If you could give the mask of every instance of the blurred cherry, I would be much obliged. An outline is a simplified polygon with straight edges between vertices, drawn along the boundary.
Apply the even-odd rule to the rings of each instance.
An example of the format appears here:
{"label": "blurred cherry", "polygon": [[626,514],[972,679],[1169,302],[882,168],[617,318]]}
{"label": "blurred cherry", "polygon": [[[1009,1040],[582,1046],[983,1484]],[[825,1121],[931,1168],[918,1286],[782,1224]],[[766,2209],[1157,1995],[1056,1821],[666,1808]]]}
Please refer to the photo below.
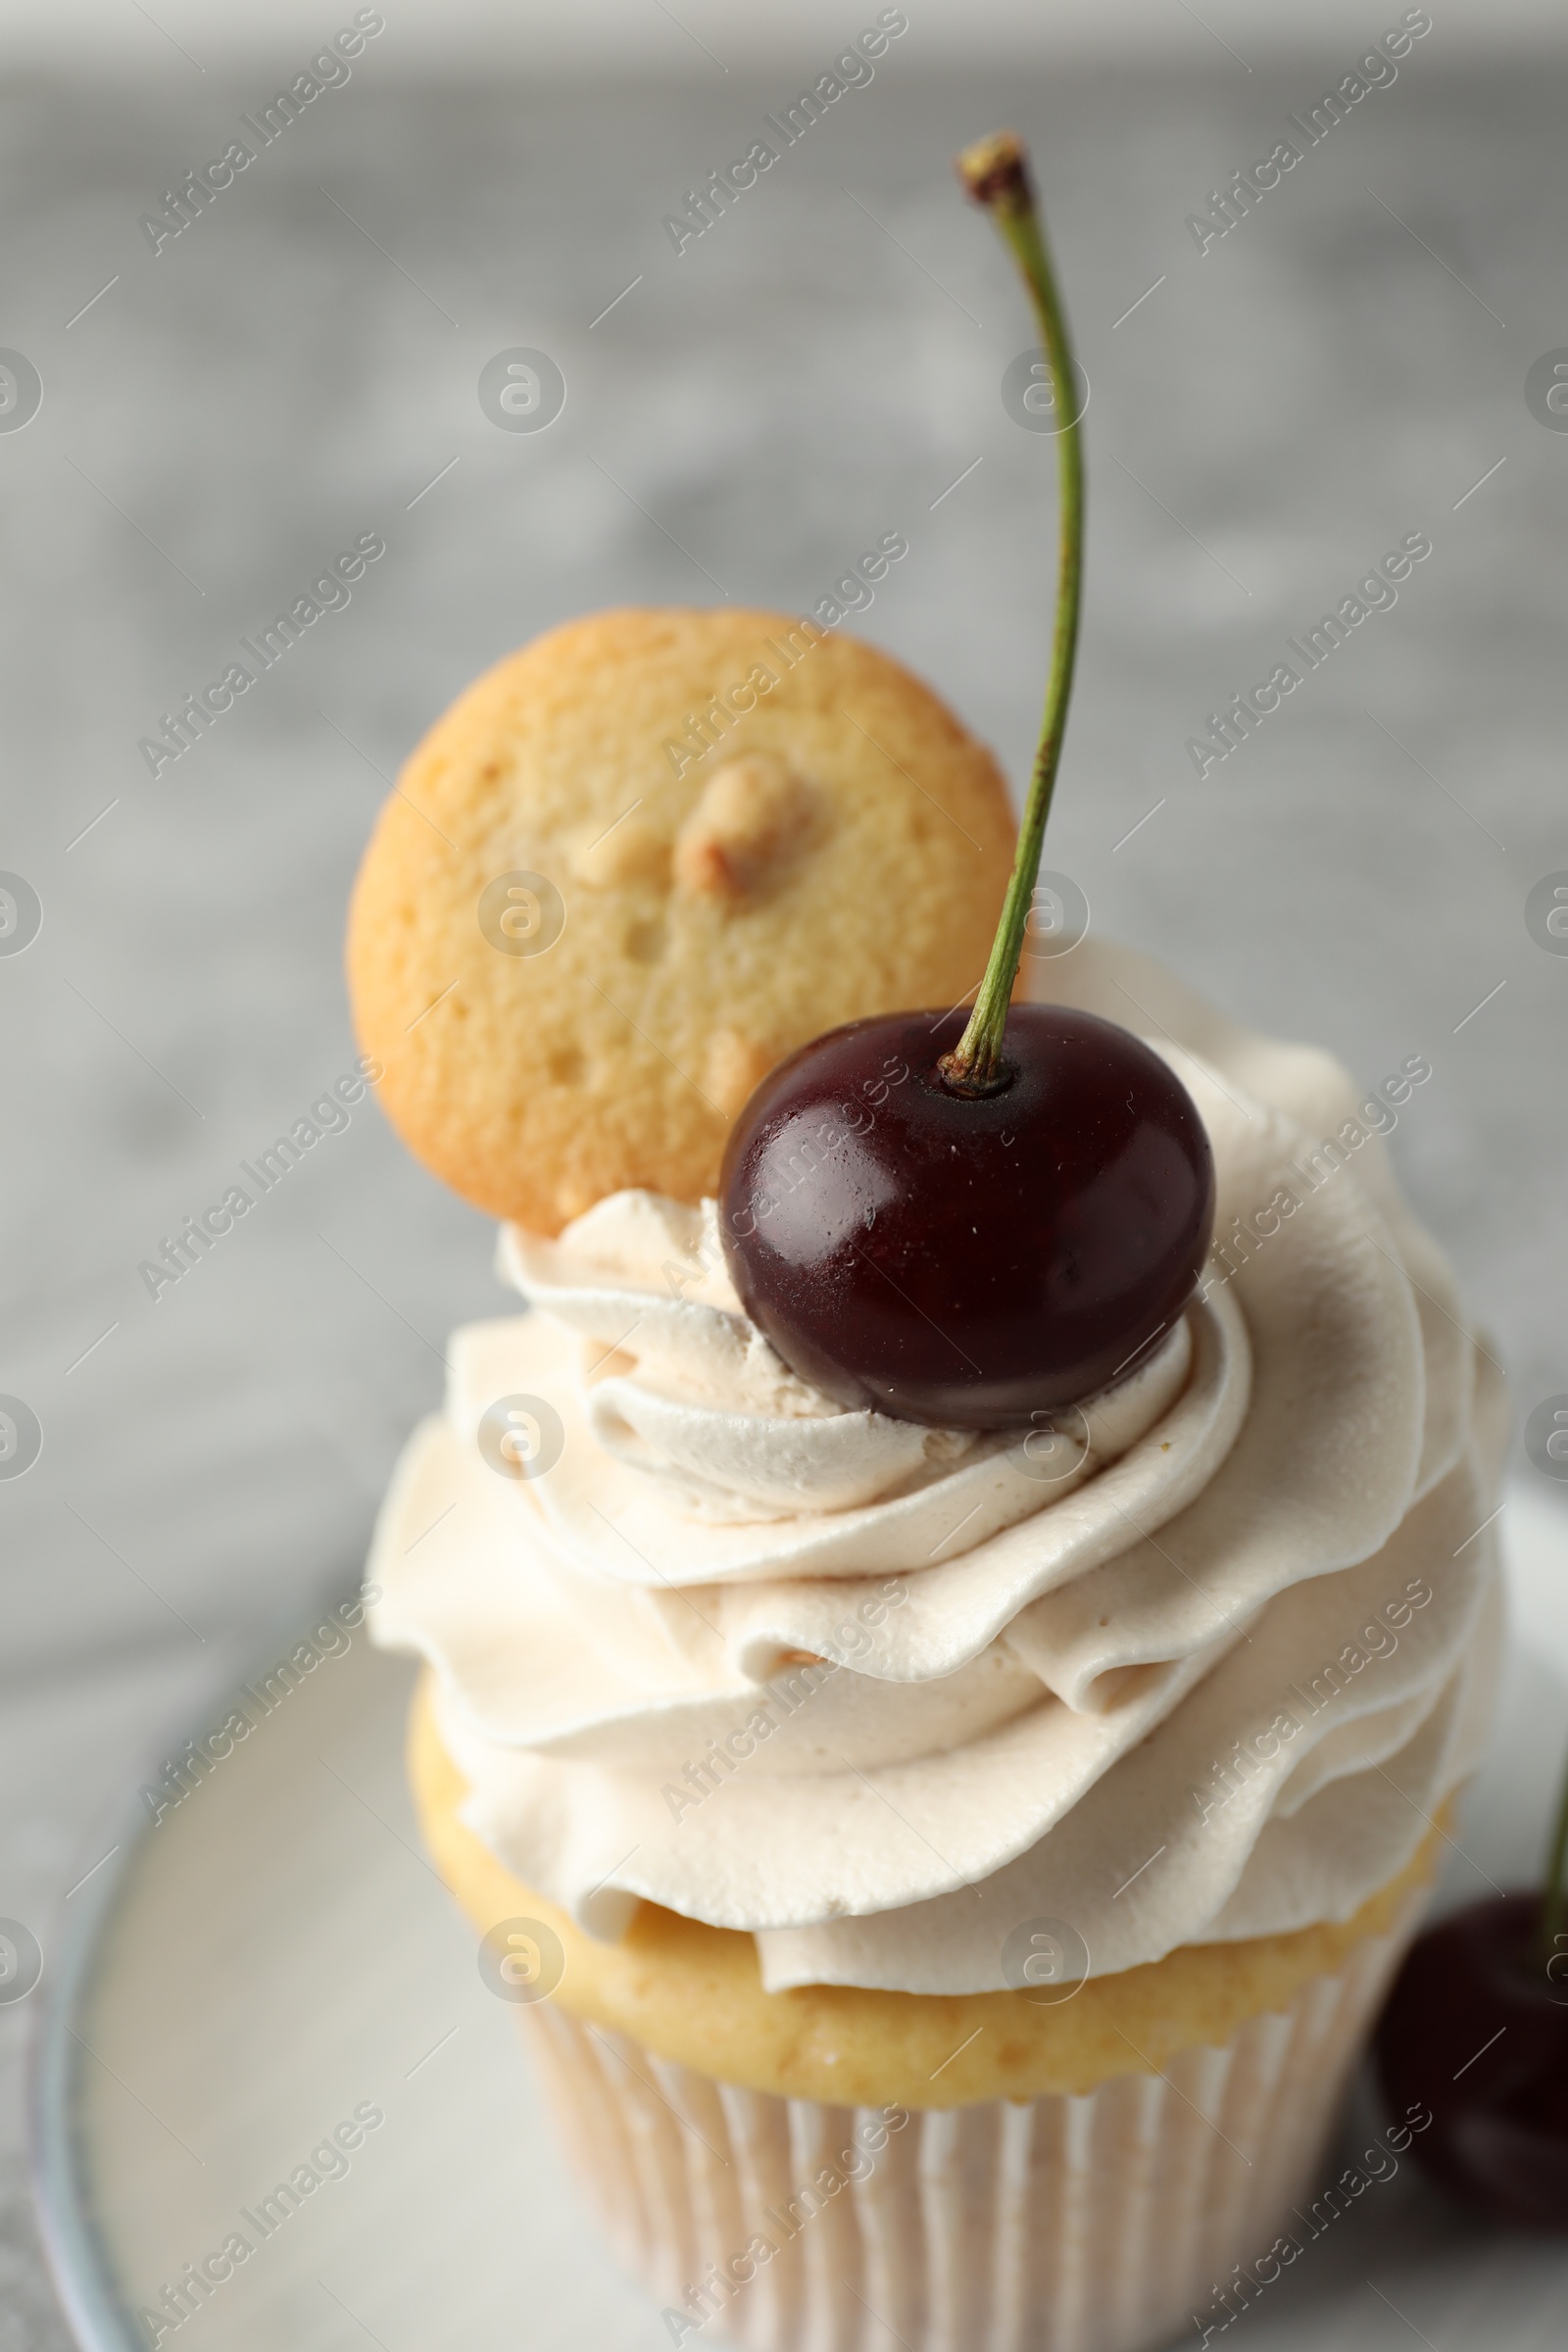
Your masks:
{"label": "blurred cherry", "polygon": [[1411,2151],[1433,2179],[1491,2218],[1507,2226],[1568,2233],[1568,1794],[1566,1779],[1546,1863],[1544,1890],[1514,1892],[1479,1902],[1439,1922],[1416,1941],[1404,1963],[1378,2030],[1376,2055],[1390,2103],[1407,2113],[1416,2101],[1431,2110],[1433,2124],[1413,2141]]}
{"label": "blurred cherry", "polygon": [[1545,1961],[1535,1949],[1543,1898],[1536,1892],[1515,1892],[1482,1901],[1440,1922],[1419,1938],[1404,1963],[1377,2034],[1377,2059],[1387,2100],[1400,2115],[1429,2108],[1433,2124],[1413,2139],[1410,2153],[1436,2181],[1491,2218],[1507,2226],[1568,2232],[1568,1936]]}

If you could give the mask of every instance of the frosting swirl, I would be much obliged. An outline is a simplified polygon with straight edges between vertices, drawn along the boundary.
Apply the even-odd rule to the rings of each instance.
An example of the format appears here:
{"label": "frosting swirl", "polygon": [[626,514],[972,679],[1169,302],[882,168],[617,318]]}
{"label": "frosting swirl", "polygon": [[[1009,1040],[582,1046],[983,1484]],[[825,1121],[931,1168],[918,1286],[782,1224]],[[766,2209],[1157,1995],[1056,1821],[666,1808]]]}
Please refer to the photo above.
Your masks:
{"label": "frosting swirl", "polygon": [[[1497,1584],[1489,1514],[1502,1412],[1496,1368],[1464,1329],[1446,1264],[1398,1199],[1378,1133],[1395,1115],[1314,1050],[1277,1045],[1226,1022],[1147,960],[1089,941],[1047,970],[1052,995],[1139,1029],[1190,1088],[1211,1138],[1219,1189],[1214,1258],[1183,1320],[1107,1393],[1028,1432],[941,1432],[836,1405],[791,1374],[737,1305],[711,1212],[630,1192],[601,1202],[552,1242],[505,1228],[499,1265],[532,1310],[456,1334],[446,1411],[416,1431],[394,1477],[370,1561],[376,1638],[435,1667],[443,1735],[471,1786],[466,1817],[511,1869],[599,1936],[617,1936],[640,1897],[757,1936],[768,1988],[818,1981],[939,1993],[1001,1988],[1007,1933],[1045,1916],[1072,1925],[1100,1974],[1157,1958],[1177,1943],[1275,1933],[1350,1913],[1412,1856],[1434,1810],[1475,1761],[1495,1668]],[[531,1462],[496,1446],[498,1400],[548,1433]]]}

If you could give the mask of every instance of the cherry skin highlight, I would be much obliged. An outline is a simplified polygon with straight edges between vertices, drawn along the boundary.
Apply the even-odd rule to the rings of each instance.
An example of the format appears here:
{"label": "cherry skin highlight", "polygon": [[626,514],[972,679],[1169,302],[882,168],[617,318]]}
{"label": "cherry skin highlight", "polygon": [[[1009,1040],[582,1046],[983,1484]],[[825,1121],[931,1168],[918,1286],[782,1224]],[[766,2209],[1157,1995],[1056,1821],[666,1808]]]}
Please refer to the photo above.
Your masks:
{"label": "cherry skin highlight", "polygon": [[841,1403],[939,1427],[985,1428],[1020,1424],[1104,1389],[1168,1329],[1185,1306],[1207,1250],[1215,1199],[1212,1154],[1195,1102],[1165,1063],[1130,1032],[1082,1010],[1017,1004],[1006,1013],[1003,1084],[981,1098],[954,1092],[935,1068],[963,1033],[963,1013],[904,1012],[852,1023],[808,1044],[770,1074],[744,1108],[728,1143],[720,1183],[720,1223],[728,1268],[744,1308],[794,1372]]}
{"label": "cherry skin highlight", "polygon": [[1568,1939],[1544,1966],[1532,1948],[1542,1908],[1540,1892],[1520,1892],[1488,1899],[1445,1919],[1417,1939],[1404,1963],[1376,2034],[1378,2066],[1386,2097],[1397,2118],[1432,2116],[1410,2144],[1410,2154],[1440,2185],[1505,2227],[1568,2232]]}

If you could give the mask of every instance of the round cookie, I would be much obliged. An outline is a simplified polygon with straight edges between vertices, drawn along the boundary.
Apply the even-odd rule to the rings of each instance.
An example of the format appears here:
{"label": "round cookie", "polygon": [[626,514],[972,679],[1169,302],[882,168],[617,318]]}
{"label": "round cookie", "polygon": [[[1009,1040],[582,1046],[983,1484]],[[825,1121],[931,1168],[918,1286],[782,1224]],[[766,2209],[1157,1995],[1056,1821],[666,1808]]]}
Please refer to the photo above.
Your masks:
{"label": "round cookie", "polygon": [[963,1000],[981,978],[1011,859],[1015,824],[995,760],[916,678],[870,645],[781,614],[730,610],[614,610],[561,626],[498,663],[464,693],[415,751],[380,814],[352,897],[347,975],[363,1049],[382,1063],[381,1102],[412,1152],[478,1207],[548,1235],[616,1189],[643,1186],[691,1202],[714,1191],[728,1126],[768,1068],[802,1044],[849,1018]]}

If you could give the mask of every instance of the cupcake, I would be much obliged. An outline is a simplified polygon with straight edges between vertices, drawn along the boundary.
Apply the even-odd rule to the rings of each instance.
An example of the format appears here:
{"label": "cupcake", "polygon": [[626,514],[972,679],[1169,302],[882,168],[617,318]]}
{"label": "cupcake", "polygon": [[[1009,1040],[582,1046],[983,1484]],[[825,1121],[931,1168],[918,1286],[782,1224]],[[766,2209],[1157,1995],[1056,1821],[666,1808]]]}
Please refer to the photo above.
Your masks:
{"label": "cupcake", "polygon": [[[1418,1918],[1485,1730],[1499,1642],[1493,1511],[1505,1421],[1496,1367],[1466,1328],[1446,1264],[1399,1199],[1385,1141],[1431,1068],[1417,1055],[1364,1092],[1327,1055],[1238,1027],[1146,958],[1087,937],[1069,954],[1032,956],[1007,1012],[1061,719],[1053,706],[999,939],[985,961],[1012,845],[995,763],[922,685],[869,647],[768,613],[621,612],[554,632],[471,688],[415,755],[366,858],[350,930],[355,1013],[394,1119],[422,1159],[501,1221],[498,1269],[524,1310],[454,1335],[446,1409],[414,1434],[381,1515],[369,1567],[376,1641],[422,1659],[409,1762],[423,1832],[497,1991],[515,2002],[584,2193],[679,2345],[703,2329],[764,2352],[953,2345],[1124,2352],[1234,2316],[1237,2276],[1265,2283],[1298,2259],[1337,2101]],[[877,1081],[998,1102],[995,1151],[1018,1145],[1004,1108],[1024,1054],[1105,1034],[1132,1090],[1123,1161],[1072,1202],[1059,1277],[1170,1261],[1169,1298],[1126,1273],[1126,1355],[1102,1313],[1093,1349],[1040,1355],[1040,1410],[987,1416],[987,1363],[941,1391],[946,1417],[869,1362],[854,1314],[817,1287],[811,1335],[760,1282],[744,1220],[748,1137],[822,1064],[815,1038],[924,1004],[943,1061]],[[771,1186],[772,1237],[829,1226],[852,1285],[899,1214],[860,1181],[893,1117],[872,1088],[868,1109]],[[1016,154],[989,148],[969,179],[1009,227],[1033,228]],[[939,1256],[967,1249],[963,1153],[931,1207]],[[1136,1108],[1160,1095],[1192,1129],[1180,1168]],[[1052,1324],[1020,1266],[1013,1331]],[[966,1361],[992,1344],[977,1322],[946,1335]]]}
{"label": "cupcake", "polygon": [[[1465,1331],[1446,1266],[1394,1190],[1381,1138],[1426,1071],[1413,1062],[1363,1094],[1319,1053],[1271,1044],[1219,1018],[1145,959],[1090,942],[1045,970],[1057,1001],[1110,1012],[1132,997],[1200,1106],[1216,1152],[1219,1243],[1172,1342],[1086,1412],[1083,1439],[1048,1450],[839,1411],[783,1371],[728,1292],[707,1212],[635,1189],[611,1196],[551,1240],[504,1227],[499,1265],[534,1311],[455,1335],[448,1410],[415,1436],[387,1502],[371,1562],[376,1639],[428,1661],[411,1731],[411,1773],[431,1853],[479,1934],[512,1954],[519,2004],[585,2188],[620,2252],[675,2320],[760,2346],[929,2343],[1139,2346],[1203,2314],[1236,2266],[1293,2260],[1338,2097],[1423,1905],[1453,1795],[1476,1760],[1495,1670],[1499,1590],[1490,1527],[1503,1430],[1496,1372]],[[508,1474],[484,1423],[499,1397],[551,1403],[561,1438]]]}

